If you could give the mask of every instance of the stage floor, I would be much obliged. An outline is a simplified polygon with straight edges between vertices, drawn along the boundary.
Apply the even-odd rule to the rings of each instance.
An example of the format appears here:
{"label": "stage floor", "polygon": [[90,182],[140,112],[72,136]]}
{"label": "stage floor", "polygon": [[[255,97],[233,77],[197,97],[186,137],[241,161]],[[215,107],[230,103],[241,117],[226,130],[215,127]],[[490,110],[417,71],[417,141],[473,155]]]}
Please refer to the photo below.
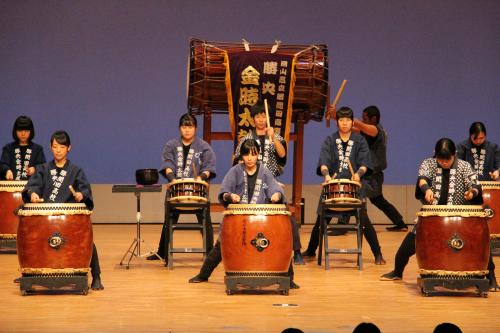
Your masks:
{"label": "stage floor", "polygon": [[[134,258],[128,270],[118,264],[135,236],[135,225],[95,225],[94,235],[102,270],[102,279],[106,290],[98,292],[90,291],[88,295],[44,295],[20,296],[19,285],[12,282],[19,275],[16,255],[0,255],[0,296],[3,306],[0,316],[0,332],[254,332],[279,332],[288,327],[299,327],[305,332],[351,332],[359,322],[373,322],[384,332],[432,332],[435,326],[442,322],[452,322],[460,326],[464,332],[500,332],[500,322],[496,316],[500,299],[500,293],[489,293],[488,298],[469,296],[443,296],[423,297],[417,285],[417,266],[415,256],[410,260],[403,281],[395,282],[378,281],[379,275],[392,270],[395,253],[406,233],[387,233],[382,225],[376,227],[387,266],[376,266],[368,245],[364,242],[364,269],[359,272],[355,266],[355,255],[334,255],[329,272],[311,260],[304,266],[295,266],[295,280],[302,288],[290,291],[289,297],[275,294],[239,294],[227,296],[225,292],[223,266],[218,267],[208,283],[188,284],[188,279],[197,273],[203,259],[198,253],[174,256],[174,268],[171,272],[160,262]],[[147,225],[142,227],[142,234],[147,246],[143,246],[142,252],[157,246],[161,225]],[[175,246],[199,246],[200,238],[198,233],[179,231],[175,239]],[[354,245],[354,234],[329,238],[340,247]],[[312,226],[301,227],[302,246],[306,247]],[[498,257],[494,260],[499,265]]]}

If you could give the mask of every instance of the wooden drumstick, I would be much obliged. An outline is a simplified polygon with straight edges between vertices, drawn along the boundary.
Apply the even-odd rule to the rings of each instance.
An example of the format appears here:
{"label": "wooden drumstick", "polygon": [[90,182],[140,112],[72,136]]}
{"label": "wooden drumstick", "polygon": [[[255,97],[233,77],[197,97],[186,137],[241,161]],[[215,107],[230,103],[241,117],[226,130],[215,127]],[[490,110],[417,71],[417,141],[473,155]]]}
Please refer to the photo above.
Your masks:
{"label": "wooden drumstick", "polygon": [[[347,83],[347,80],[344,79],[340,86],[335,98],[332,104],[331,105],[332,107],[336,107],[339,101],[342,94]],[[329,122],[333,115],[330,115],[328,110],[329,117],[328,115],[327,122],[327,126],[328,128],[330,124]]]}
{"label": "wooden drumstick", "polygon": [[348,164],[349,169],[351,174],[351,177],[353,177],[355,173],[353,169],[352,165],[349,159],[350,158],[345,158],[344,162],[345,160]]}
{"label": "wooden drumstick", "polygon": [[74,197],[76,196],[76,192],[71,184],[70,186],[69,184],[69,189]]}
{"label": "wooden drumstick", "polygon": [[[267,99],[264,99],[264,104],[265,108],[266,118],[267,127],[271,127],[270,124],[270,119],[269,115]],[[271,136],[270,138],[271,142],[273,138]]]}

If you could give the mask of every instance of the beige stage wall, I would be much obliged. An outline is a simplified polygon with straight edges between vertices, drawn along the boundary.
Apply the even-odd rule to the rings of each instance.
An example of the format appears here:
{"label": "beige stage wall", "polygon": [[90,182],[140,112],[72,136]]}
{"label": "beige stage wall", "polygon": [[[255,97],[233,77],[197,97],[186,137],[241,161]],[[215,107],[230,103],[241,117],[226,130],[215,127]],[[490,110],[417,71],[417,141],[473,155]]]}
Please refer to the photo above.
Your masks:
{"label": "beige stage wall", "polygon": [[[112,193],[112,184],[93,184],[92,188],[94,196],[95,206],[94,212],[92,216],[93,223],[135,223],[136,219],[136,198],[133,193]],[[388,201],[392,203],[404,217],[406,223],[414,223],[415,215],[421,205],[418,201],[414,199],[414,185],[384,185],[384,195]],[[143,223],[158,223],[163,221],[165,189],[166,185],[163,185],[162,193],[141,193],[141,210]],[[306,204],[305,217],[305,223],[308,224],[314,223],[316,216],[316,211],[319,195],[321,190],[320,185],[303,185],[303,195]],[[391,224],[390,220],[378,209],[369,203],[368,210],[370,218],[374,224]],[[215,203],[220,184],[212,184],[210,190],[210,200]],[[222,218],[222,213],[212,213],[212,218],[213,222],[220,222]],[[286,190],[287,197],[291,199],[291,185],[287,185]],[[183,220],[195,219],[194,214],[192,217],[188,216],[183,217]]]}

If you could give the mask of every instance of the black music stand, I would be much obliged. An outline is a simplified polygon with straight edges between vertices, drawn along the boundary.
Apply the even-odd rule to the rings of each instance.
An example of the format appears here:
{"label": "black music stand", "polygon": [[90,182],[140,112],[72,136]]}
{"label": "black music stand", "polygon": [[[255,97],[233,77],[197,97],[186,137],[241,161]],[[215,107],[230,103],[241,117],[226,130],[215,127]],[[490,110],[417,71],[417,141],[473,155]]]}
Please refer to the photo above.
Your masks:
{"label": "black music stand", "polygon": [[140,196],[142,192],[161,192],[162,188],[160,184],[152,185],[143,185],[126,184],[122,185],[113,185],[112,189],[112,193],[132,193],[136,196],[137,202],[137,212],[136,216],[137,230],[136,237],[131,244],[123,256],[120,262],[120,266],[123,265],[123,261],[129,253],[129,258],[125,268],[129,269],[131,261],[133,257],[142,257],[152,255],[152,254],[158,256],[159,259],[163,259],[154,251],[151,251],[145,254],[141,254],[141,243],[144,243],[144,241],[141,237],[141,229],[140,231],[141,220]]}

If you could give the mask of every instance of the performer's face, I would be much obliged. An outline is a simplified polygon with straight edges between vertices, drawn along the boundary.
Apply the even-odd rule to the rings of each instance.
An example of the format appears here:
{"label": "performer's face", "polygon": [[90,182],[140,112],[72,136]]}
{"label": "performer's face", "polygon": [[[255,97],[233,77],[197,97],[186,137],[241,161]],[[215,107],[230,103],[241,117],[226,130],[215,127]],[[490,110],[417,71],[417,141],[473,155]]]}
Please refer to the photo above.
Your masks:
{"label": "performer's face", "polygon": [[54,139],[52,142],[51,146],[51,150],[53,155],[56,162],[60,162],[65,161],[68,154],[71,148],[71,146],[69,146],[63,145],[59,143]]}
{"label": "performer's face", "polygon": [[345,133],[343,134],[350,133],[352,129],[353,122],[351,118],[343,117],[344,118],[339,118],[337,121],[338,128],[340,133]]}
{"label": "performer's face", "polygon": [[27,144],[29,140],[30,134],[30,130],[16,130],[16,135],[18,139],[20,144]]}
{"label": "performer's face", "polygon": [[436,158],[437,162],[441,168],[446,169],[450,169],[453,164],[455,156],[454,155],[448,159],[440,158]]}
{"label": "performer's face", "polygon": [[245,165],[247,169],[253,169],[256,165],[258,158],[258,154],[255,152],[249,152],[249,154],[245,155],[243,155],[243,160]]}
{"label": "performer's face", "polygon": [[191,141],[194,137],[196,133],[196,127],[192,125],[181,125],[180,128],[181,137],[186,141]]}
{"label": "performer's face", "polygon": [[474,135],[473,134],[470,138],[473,145],[478,146],[482,145],[486,139],[486,135],[482,132],[480,132],[474,139]]}
{"label": "performer's face", "polygon": [[267,126],[266,116],[265,113],[260,113],[254,116],[255,129],[262,130],[266,128]]}

